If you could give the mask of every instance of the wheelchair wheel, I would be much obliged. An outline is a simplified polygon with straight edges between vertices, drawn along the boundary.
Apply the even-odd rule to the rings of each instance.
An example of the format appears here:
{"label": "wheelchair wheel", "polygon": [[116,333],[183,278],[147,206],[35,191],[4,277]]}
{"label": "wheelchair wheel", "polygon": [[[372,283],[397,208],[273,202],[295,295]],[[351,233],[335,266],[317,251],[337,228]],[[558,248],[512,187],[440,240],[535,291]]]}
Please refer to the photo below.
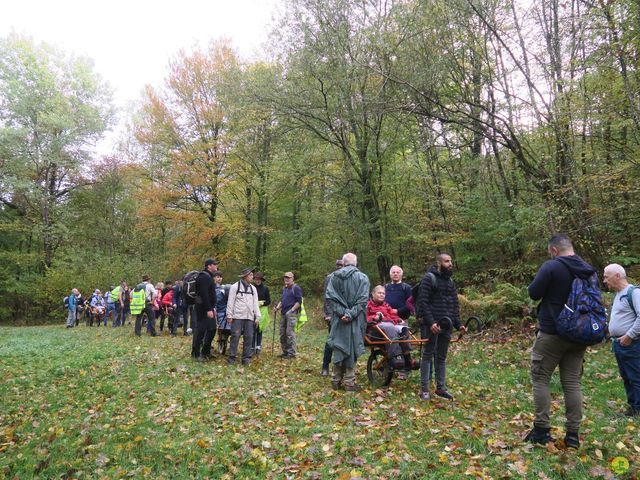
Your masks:
{"label": "wheelchair wheel", "polygon": [[370,384],[375,387],[384,387],[389,385],[392,379],[393,371],[382,350],[377,349],[372,351],[368,359],[367,366],[367,375]]}
{"label": "wheelchair wheel", "polygon": [[465,325],[469,333],[479,333],[482,329],[482,325],[480,320],[479,317],[475,316],[470,316],[466,321]]}

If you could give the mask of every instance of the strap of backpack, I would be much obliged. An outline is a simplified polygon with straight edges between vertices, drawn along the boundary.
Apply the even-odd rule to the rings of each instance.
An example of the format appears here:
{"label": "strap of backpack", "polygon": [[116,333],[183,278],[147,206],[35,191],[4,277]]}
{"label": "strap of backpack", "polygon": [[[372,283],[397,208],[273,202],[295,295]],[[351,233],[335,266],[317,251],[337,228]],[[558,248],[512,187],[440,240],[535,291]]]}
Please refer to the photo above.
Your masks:
{"label": "strap of backpack", "polygon": [[633,311],[634,315],[637,315],[633,302],[633,292],[637,287],[633,285],[630,285],[625,296],[632,311]]}

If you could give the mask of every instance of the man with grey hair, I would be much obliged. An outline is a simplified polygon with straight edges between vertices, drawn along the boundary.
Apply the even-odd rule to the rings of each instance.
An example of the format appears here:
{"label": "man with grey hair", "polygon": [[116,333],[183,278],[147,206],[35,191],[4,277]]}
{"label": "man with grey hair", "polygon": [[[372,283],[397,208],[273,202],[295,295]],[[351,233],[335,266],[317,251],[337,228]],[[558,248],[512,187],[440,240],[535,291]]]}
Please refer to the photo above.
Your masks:
{"label": "man with grey hair", "polygon": [[624,415],[631,417],[640,416],[640,289],[628,283],[624,268],[617,264],[611,264],[604,268],[603,280],[608,288],[616,292],[611,307],[609,326],[609,332],[613,343],[612,347],[623,382],[629,406]]}
{"label": "man with grey hair", "polygon": [[397,265],[393,265],[390,269],[389,275],[390,273],[391,282],[385,285],[385,302],[389,304],[392,308],[396,309],[399,317],[404,320],[407,320],[411,314],[411,310],[407,304],[408,299],[412,296],[412,290],[411,286],[403,281],[403,269]]}
{"label": "man with grey hair", "polygon": [[333,366],[332,387],[336,390],[342,386],[346,391],[357,391],[361,389],[355,382],[355,369],[358,357],[364,353],[364,333],[366,325],[366,308],[368,300],[370,283],[368,277],[357,268],[357,256],[352,253],[348,253],[343,256],[343,267],[332,274],[328,282],[325,292],[325,296],[329,303],[329,309],[331,316],[331,327],[328,342],[333,351]]}

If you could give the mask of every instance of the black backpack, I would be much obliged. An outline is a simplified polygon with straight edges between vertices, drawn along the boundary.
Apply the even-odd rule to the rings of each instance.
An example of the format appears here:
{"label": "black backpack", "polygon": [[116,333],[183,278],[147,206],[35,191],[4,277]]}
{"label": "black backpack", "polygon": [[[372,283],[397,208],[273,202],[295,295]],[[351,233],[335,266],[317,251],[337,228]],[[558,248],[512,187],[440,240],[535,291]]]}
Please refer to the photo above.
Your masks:
{"label": "black backpack", "polygon": [[196,303],[196,298],[197,294],[196,289],[196,281],[201,271],[190,271],[184,276],[183,281],[182,290],[182,294],[184,302],[188,305],[192,305]]}
{"label": "black backpack", "polygon": [[[412,287],[412,294],[414,305],[415,307],[417,304],[417,302],[419,295],[420,286],[424,277]],[[433,289],[437,291],[437,280],[435,275],[433,272],[429,272],[424,276],[428,276],[431,278],[433,285]]]}
{"label": "black backpack", "polygon": [[69,298],[70,297],[66,296],[63,299],[63,304],[64,308],[68,308],[69,306]]}

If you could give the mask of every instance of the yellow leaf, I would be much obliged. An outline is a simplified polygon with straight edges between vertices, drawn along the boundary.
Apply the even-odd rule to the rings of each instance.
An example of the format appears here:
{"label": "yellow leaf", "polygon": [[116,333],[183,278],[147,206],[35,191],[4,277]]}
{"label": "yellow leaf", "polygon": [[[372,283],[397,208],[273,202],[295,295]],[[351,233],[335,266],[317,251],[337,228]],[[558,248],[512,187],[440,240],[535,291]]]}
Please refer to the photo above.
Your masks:
{"label": "yellow leaf", "polygon": [[207,443],[202,439],[200,439],[197,441],[197,445],[202,448],[206,448],[207,447]]}

